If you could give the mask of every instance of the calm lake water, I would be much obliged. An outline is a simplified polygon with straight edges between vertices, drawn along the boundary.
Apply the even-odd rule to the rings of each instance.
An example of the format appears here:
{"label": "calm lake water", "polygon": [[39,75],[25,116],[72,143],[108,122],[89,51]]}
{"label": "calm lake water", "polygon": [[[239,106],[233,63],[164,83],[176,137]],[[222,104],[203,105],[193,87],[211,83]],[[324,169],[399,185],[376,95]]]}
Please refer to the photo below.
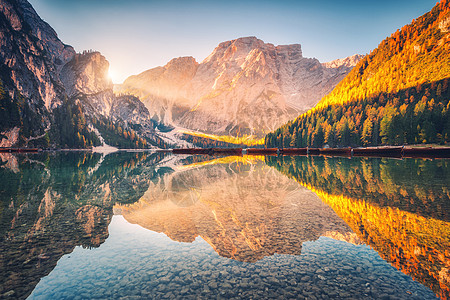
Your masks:
{"label": "calm lake water", "polygon": [[106,156],[83,152],[19,155],[1,154],[0,181],[0,298],[23,299],[217,299],[433,299],[450,297],[450,160],[394,159],[287,156],[277,157],[252,156],[234,157],[180,156],[144,153],[114,153]]}

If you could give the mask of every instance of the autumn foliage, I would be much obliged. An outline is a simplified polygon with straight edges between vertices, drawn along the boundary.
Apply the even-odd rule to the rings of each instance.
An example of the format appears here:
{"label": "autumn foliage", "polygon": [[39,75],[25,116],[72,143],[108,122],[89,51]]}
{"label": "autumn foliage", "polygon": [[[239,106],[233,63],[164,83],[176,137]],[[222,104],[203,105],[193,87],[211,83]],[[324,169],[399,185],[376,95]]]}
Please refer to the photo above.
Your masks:
{"label": "autumn foliage", "polygon": [[334,104],[344,104],[350,101],[364,99],[384,93],[393,93],[422,84],[438,81],[450,77],[450,1],[444,0],[439,3],[429,12],[415,20],[410,24],[403,27],[381,42],[377,48],[363,58],[342,82],[328,95],[323,98],[315,108],[319,109]]}
{"label": "autumn foliage", "polygon": [[298,157],[284,156],[279,157],[266,157],[267,163],[314,192],[340,216],[364,242],[377,251],[381,257],[403,272],[430,288],[442,299],[450,299],[450,264],[450,215],[448,209],[450,194],[448,183],[450,177],[448,160],[433,161],[410,159],[403,160],[359,158],[336,158],[297,156]]}
{"label": "autumn foliage", "polygon": [[378,47],[360,61],[345,79],[341,81],[331,93],[323,98],[314,108],[266,136],[265,143],[267,147],[346,146],[365,146],[385,144],[395,144],[446,143],[450,142],[449,88],[450,68],[450,0],[442,0],[429,12],[405,26],[380,43]]}

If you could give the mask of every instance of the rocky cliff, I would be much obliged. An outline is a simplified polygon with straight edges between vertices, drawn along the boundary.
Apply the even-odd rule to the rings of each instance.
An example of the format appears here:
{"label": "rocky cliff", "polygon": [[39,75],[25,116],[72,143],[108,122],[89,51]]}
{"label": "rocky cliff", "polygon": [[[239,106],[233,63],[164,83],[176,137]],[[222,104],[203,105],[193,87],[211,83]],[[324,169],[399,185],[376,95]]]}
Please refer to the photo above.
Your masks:
{"label": "rocky cliff", "polygon": [[113,90],[114,85],[108,75],[109,63],[101,53],[97,52],[86,52],[82,54],[76,54],[73,59],[62,68],[61,74],[61,78],[69,98],[82,104],[84,113],[90,118],[101,119],[107,119],[129,128],[134,128],[139,127],[138,133],[143,136],[152,140],[158,139],[154,129],[154,123],[151,118],[147,109],[139,99],[133,96],[128,95],[118,96],[114,95]]}
{"label": "rocky cliff", "polygon": [[[48,111],[62,103],[64,88],[59,78],[59,72],[62,65],[71,60],[75,53],[73,48],[62,43],[58,38],[54,30],[39,18],[29,3],[25,1],[0,1],[0,81],[2,104],[2,109],[6,111],[4,118],[9,116],[9,122],[2,121],[1,133],[5,136],[21,127],[23,136],[27,137],[41,134],[50,127],[51,122]],[[19,134],[11,136],[15,139],[9,141],[10,145],[16,143],[19,139]],[[27,127],[27,122],[31,117],[36,125]]]}
{"label": "rocky cliff", "polygon": [[[91,51],[79,54],[71,47],[61,42],[53,29],[39,17],[30,4],[24,0],[6,0],[0,2],[0,100],[0,139],[1,146],[29,146],[34,145],[43,146],[86,147],[98,145],[101,139],[100,131],[108,141],[119,145],[144,146],[148,142],[155,144],[159,140],[154,131],[154,123],[150,118],[147,110],[136,97],[116,97],[113,93],[113,85],[107,74],[109,64],[100,53]],[[132,116],[128,119],[123,119],[124,116]],[[120,127],[120,132],[116,129]]]}
{"label": "rocky cliff", "polygon": [[46,108],[50,108],[60,104],[60,97],[63,90],[62,84],[59,78],[59,73],[63,65],[68,62],[74,57],[75,53],[74,49],[70,46],[63,44],[58,38],[57,34],[48,24],[41,20],[32,7],[26,0],[19,0],[15,1],[2,1],[0,4],[0,33],[1,37],[0,44],[0,55],[3,61],[2,72],[9,73],[11,81],[4,84],[13,84],[24,97],[30,98],[32,104],[38,105],[40,101],[44,102]]}
{"label": "rocky cliff", "polygon": [[130,93],[140,97],[149,110],[151,115],[163,122],[209,133],[238,135],[249,134],[260,136],[312,107],[342,79],[362,57],[356,55],[350,58],[322,65],[317,59],[303,57],[300,44],[275,46],[253,37],[246,37],[221,43],[200,65],[191,57],[176,58],[165,66],[152,69],[128,78],[118,90],[122,92]]}

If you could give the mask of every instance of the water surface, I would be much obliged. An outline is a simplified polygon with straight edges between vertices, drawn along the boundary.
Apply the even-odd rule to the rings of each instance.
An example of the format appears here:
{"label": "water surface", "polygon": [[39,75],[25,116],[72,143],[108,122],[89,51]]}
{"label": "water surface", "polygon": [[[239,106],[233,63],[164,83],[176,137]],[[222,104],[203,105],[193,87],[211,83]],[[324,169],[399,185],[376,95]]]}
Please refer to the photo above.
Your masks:
{"label": "water surface", "polygon": [[2,155],[0,174],[1,210],[0,245],[0,295],[5,298],[55,299],[118,298],[298,298],[319,299],[340,298],[445,299],[449,297],[450,269],[450,177],[449,160],[439,160],[303,157],[229,157],[177,156],[142,153],[115,153],[105,156],[99,154],[71,153],[28,155]]}

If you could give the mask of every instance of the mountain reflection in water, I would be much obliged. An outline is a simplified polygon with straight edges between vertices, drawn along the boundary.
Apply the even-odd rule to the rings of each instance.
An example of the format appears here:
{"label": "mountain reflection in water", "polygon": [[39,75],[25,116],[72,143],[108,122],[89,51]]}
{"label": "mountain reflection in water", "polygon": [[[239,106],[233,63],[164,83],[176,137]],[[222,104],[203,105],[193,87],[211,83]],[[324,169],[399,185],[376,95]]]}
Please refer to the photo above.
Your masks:
{"label": "mountain reflection in water", "polygon": [[317,240],[322,236],[358,245],[365,242],[395,267],[430,288],[443,299],[449,298],[450,270],[450,179],[449,160],[439,160],[301,157],[229,157],[213,159],[201,156],[165,156],[161,154],[133,153],[115,153],[104,156],[99,154],[70,152],[54,154],[22,155],[1,154],[0,173],[0,267],[0,297],[25,298],[31,293],[40,279],[50,273],[64,254],[71,253],[77,245],[85,248],[100,247],[109,238],[108,226],[114,213],[123,215],[126,220],[153,231],[162,232],[174,241],[191,243],[200,236],[221,256],[246,263],[254,263],[276,253],[301,255],[304,242]]}
{"label": "mountain reflection in water", "polygon": [[242,159],[239,161],[199,165],[166,175],[160,182],[150,184],[149,189],[139,201],[131,205],[116,205],[116,212],[120,212],[126,220],[156,232],[163,232],[173,240],[183,242],[193,242],[198,235],[210,244],[219,255],[245,262],[254,262],[274,253],[300,255],[303,242],[316,240],[321,236],[328,236],[359,243],[359,239],[339,217],[313,193],[265,164],[263,160],[248,162]]}
{"label": "mountain reflection in water", "polygon": [[100,154],[70,152],[56,154],[22,155],[0,154],[2,162],[0,170],[0,265],[2,271],[0,275],[0,295],[16,298],[25,298],[33,289],[40,279],[50,273],[64,254],[71,253],[77,245],[87,248],[98,247],[108,238],[108,228],[113,212],[113,204],[123,202],[129,203],[137,201],[145,192],[152,178],[160,176],[154,169],[154,165],[163,157],[154,155],[150,157],[143,153],[130,153],[112,154],[104,157]]}

